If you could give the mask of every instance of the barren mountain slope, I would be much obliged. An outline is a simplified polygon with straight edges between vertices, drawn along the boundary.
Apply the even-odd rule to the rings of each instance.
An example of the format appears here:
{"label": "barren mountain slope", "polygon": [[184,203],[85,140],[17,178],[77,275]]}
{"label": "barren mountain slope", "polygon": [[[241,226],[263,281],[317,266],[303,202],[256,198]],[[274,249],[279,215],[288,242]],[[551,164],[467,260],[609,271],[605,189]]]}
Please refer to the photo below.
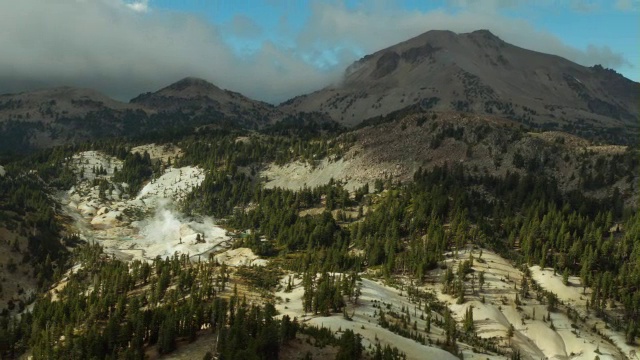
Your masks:
{"label": "barren mountain slope", "polygon": [[31,122],[41,121],[48,123],[61,118],[83,117],[89,113],[104,110],[113,110],[120,111],[141,109],[139,105],[124,103],[113,99],[95,90],[69,87],[57,87],[59,88],[46,89],[15,94],[6,94],[0,95],[0,122],[11,120],[17,120]]}
{"label": "barren mountain slope", "polygon": [[415,103],[427,108],[503,115],[518,121],[551,129],[562,129],[569,132],[619,141],[629,140],[627,131],[637,131],[639,87],[636,83],[600,66],[585,67],[560,57],[528,50],[506,43],[488,31],[482,30],[458,35],[449,31],[431,31],[396,45],[366,56],[349,67],[341,84],[289,100],[280,106],[285,111],[320,111],[328,114],[335,120],[348,125],[355,125],[368,118],[386,114]]}
{"label": "barren mountain slope", "polygon": [[620,195],[628,201],[637,201],[637,186],[638,176],[636,154],[628,147],[615,145],[597,146],[582,138],[562,132],[525,132],[517,122],[496,117],[449,112],[418,112],[399,115],[396,119],[390,116],[388,121],[364,127],[346,135],[355,137],[355,141],[342,158],[320,160],[313,167],[300,163],[291,163],[284,166],[271,165],[261,173],[269,186],[301,188],[305,185],[315,186],[327,183],[331,178],[346,182],[349,189],[353,189],[375,180],[388,178],[394,181],[408,181],[420,167],[427,169],[437,166],[461,164],[475,174],[490,174],[502,177],[509,172],[524,175],[529,171],[550,176],[565,190],[581,190],[597,197],[618,189]]}

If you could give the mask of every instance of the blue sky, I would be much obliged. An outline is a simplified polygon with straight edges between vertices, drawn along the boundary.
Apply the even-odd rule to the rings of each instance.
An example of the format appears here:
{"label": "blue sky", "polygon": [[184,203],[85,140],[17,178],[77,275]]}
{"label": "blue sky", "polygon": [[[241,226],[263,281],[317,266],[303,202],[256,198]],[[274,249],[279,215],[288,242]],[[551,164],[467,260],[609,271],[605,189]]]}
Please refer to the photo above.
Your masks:
{"label": "blue sky", "polygon": [[4,49],[0,61],[0,93],[25,91],[39,88],[66,85],[96,89],[120,100],[127,100],[143,92],[154,91],[187,76],[201,77],[221,87],[239,92],[256,99],[277,103],[340,81],[346,67],[363,56],[431,30],[449,30],[460,33],[486,28],[510,44],[560,56],[586,66],[598,64],[614,69],[635,81],[640,81],[640,0],[441,0],[433,1],[401,0],[132,0],[21,0],[17,1],[0,1],[0,48]]}

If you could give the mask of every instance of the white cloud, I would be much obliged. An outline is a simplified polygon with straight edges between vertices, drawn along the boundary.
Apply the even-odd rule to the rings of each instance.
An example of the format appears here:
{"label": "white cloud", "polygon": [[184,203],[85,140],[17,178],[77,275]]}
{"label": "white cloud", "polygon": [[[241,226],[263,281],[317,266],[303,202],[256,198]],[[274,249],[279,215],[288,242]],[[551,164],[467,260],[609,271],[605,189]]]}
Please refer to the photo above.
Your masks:
{"label": "white cloud", "polygon": [[143,13],[150,11],[149,10],[149,0],[143,0],[139,1],[135,1],[130,3],[125,3],[125,5],[136,12]]}
{"label": "white cloud", "polygon": [[255,21],[248,17],[243,15],[234,16],[229,25],[229,29],[235,36],[243,38],[254,38],[262,34],[262,29]]}
{"label": "white cloud", "polygon": [[142,92],[153,91],[186,76],[194,76],[206,79],[222,87],[241,92],[255,98],[275,102],[322,87],[340,72],[328,74],[305,62],[295,51],[266,42],[248,58],[238,58],[221,36],[220,30],[199,17],[163,11],[157,8],[142,16],[119,0],[78,1],[74,0],[23,0],[14,2],[0,2],[0,44],[3,54],[0,58],[0,93],[21,91],[41,87],[66,85],[95,88],[120,99],[128,99]]}
{"label": "white cloud", "polygon": [[409,11],[397,8],[388,8],[383,11],[368,11],[360,8],[352,9],[341,3],[336,4],[314,3],[310,23],[301,35],[299,44],[320,44],[325,47],[334,44],[341,44],[348,48],[356,46],[368,53],[387,47],[430,30],[449,30],[460,33],[473,31],[479,29],[488,29],[504,40],[515,45],[529,49],[561,56],[583,65],[603,64],[603,66],[615,68],[628,63],[621,54],[615,53],[606,45],[591,45],[585,49],[578,49],[564,43],[556,36],[548,32],[536,29],[530,22],[517,18],[509,18],[499,15],[496,8],[504,6],[513,6],[516,1],[500,0],[489,1],[483,11],[476,11],[476,3],[466,6],[467,0],[453,0],[463,7],[454,13],[441,9],[428,12]]}
{"label": "white cloud", "polygon": [[[340,79],[345,68],[363,54],[373,52],[432,29],[448,29],[457,32],[467,32],[483,28],[489,29],[504,40],[523,47],[559,55],[585,65],[599,64],[614,68],[625,63],[624,58],[607,47],[594,45],[586,49],[577,49],[567,45],[552,34],[538,30],[525,20],[502,17],[490,8],[480,11],[466,6],[453,13],[442,9],[429,12],[409,11],[397,8],[392,2],[377,0],[375,6],[350,8],[340,2],[325,3],[312,2],[309,20],[300,33],[292,36],[287,18],[282,18],[279,27],[284,33],[276,35],[284,42],[261,41],[254,51],[239,57],[224,36],[230,33],[250,39],[263,31],[247,18],[237,17],[230,23],[214,26],[201,17],[151,8],[148,1],[98,0],[21,0],[17,1],[0,1],[0,93],[22,91],[40,87],[67,85],[94,88],[121,99],[128,99],[142,92],[153,91],[185,76],[201,77],[221,86],[261,100],[279,102],[296,95],[314,91]],[[490,0],[497,6],[508,6],[511,2],[507,0]]]}
{"label": "white cloud", "polygon": [[640,7],[640,0],[616,0],[615,4],[615,8],[621,11],[637,11]]}

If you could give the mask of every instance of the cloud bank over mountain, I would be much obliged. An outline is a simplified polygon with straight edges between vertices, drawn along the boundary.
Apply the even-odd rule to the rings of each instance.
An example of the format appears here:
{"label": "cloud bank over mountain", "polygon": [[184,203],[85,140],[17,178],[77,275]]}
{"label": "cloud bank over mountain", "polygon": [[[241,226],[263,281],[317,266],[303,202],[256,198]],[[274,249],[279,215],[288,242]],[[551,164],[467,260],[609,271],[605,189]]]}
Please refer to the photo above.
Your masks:
{"label": "cloud bank over mountain", "polygon": [[262,29],[249,18],[237,16],[227,23],[215,24],[196,14],[155,8],[153,1],[91,0],[22,0],[0,2],[0,48],[4,54],[0,58],[0,93],[24,91],[38,88],[65,85],[94,88],[119,99],[126,100],[142,92],[152,91],[186,76],[196,76],[256,99],[277,103],[296,95],[313,91],[340,80],[347,65],[364,55],[433,29],[446,29],[461,33],[486,28],[506,41],[522,47],[558,55],[584,65],[601,64],[615,69],[630,62],[604,44],[592,44],[583,49],[574,48],[550,33],[538,30],[526,20],[504,17],[498,10],[505,6],[516,6],[507,1],[491,1],[480,7],[458,0],[456,12],[439,9],[425,12],[404,9],[385,1],[378,1],[366,7],[348,6],[342,2],[311,2],[309,18],[300,30],[292,33],[284,17],[278,31],[290,40],[285,43],[269,40],[255,40],[251,51],[239,53],[238,48],[229,42],[228,35],[249,41],[262,33]]}

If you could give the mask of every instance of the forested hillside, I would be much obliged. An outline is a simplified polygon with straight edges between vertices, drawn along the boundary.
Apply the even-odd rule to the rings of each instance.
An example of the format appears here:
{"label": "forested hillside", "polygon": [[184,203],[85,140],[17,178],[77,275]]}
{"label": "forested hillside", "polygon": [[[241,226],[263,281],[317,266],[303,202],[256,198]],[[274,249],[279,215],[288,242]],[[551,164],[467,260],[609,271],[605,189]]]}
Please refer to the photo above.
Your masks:
{"label": "forested hillside", "polygon": [[[297,189],[266,186],[261,174],[267,166],[303,163],[313,168],[322,162],[341,162],[378,130],[404,126],[407,132],[424,127],[425,145],[433,149],[460,141],[480,152],[508,134],[535,139],[537,135],[486,122],[450,126],[444,120],[432,121],[430,113],[423,124],[416,124],[416,118],[388,118],[351,132],[321,121],[282,123],[259,132],[229,127],[226,131],[208,128],[175,136],[170,143],[180,149],[178,157],[166,159],[132,151],[132,147],[146,143],[112,139],[75,146],[57,147],[3,164],[8,174],[0,178],[3,231],[11,231],[2,271],[19,271],[34,284],[31,299],[5,291],[6,306],[0,322],[0,352],[5,359],[28,355],[35,359],[76,358],[144,359],[206,346],[193,357],[212,359],[334,358],[341,359],[400,359],[422,351],[466,358],[478,356],[519,359],[552,354],[545,347],[533,348],[522,339],[538,339],[524,327],[526,321],[564,339],[572,331],[599,344],[592,352],[606,351],[618,358],[637,348],[640,326],[640,220],[634,200],[638,186],[617,189],[637,172],[637,149],[626,149],[617,159],[625,160],[611,171],[614,157],[602,155],[601,165],[586,152],[578,187],[564,186],[551,164],[558,150],[571,154],[573,145],[550,141],[535,142],[550,158],[541,160],[513,145],[521,139],[507,137],[506,152],[492,152],[488,161],[510,161],[513,166],[487,172],[470,161],[427,162],[407,177],[391,176],[395,167],[379,176],[362,177],[358,186],[348,186],[349,179],[331,179],[322,185]],[[80,236],[69,205],[61,205],[57,194],[75,189],[83,178],[101,198],[117,184],[127,183],[121,199],[142,202],[141,189],[156,182],[171,169],[181,172],[201,168],[205,179],[190,190],[175,207],[186,218],[214,217],[231,238],[225,245],[202,254],[177,254],[164,258],[126,261],[126,247],[116,247],[104,238]],[[90,150],[123,162],[114,170],[94,167],[91,177],[79,173],[71,160],[74,154]],[[494,304],[492,319],[526,312],[521,325],[512,323],[492,336],[483,335],[481,316]],[[572,306],[536,274],[544,269],[581,295]],[[261,266],[222,263],[220,255],[246,248],[265,261]],[[98,212],[122,211],[124,228],[154,215],[116,208]],[[512,269],[499,279],[492,275],[498,258]],[[136,242],[135,235],[113,232],[121,243]],[[411,340],[411,348],[397,347],[392,339]],[[513,291],[514,297],[494,298],[497,290]],[[211,235],[198,233],[196,243]],[[390,139],[385,148],[394,149],[395,143]],[[22,298],[20,307],[8,303]],[[363,157],[367,148],[358,148]]]}

